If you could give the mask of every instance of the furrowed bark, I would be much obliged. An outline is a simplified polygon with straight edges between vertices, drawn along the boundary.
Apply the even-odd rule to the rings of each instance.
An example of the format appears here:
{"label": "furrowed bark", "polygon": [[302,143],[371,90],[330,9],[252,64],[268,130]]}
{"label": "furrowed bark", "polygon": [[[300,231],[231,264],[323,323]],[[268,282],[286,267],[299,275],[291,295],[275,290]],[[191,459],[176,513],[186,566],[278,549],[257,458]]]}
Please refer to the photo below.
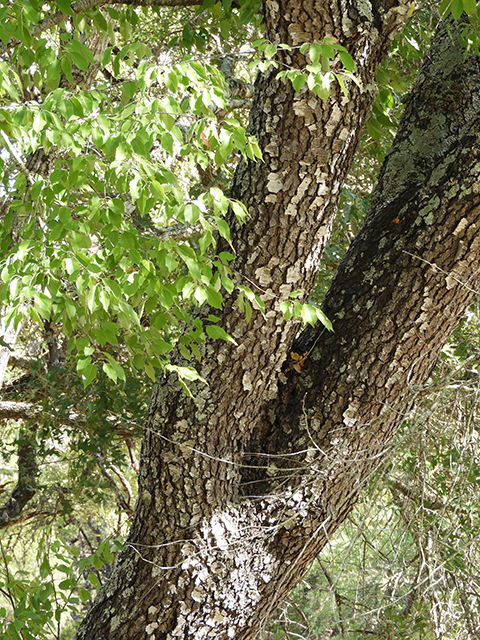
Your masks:
{"label": "furrowed bark", "polygon": [[359,492],[387,451],[409,403],[430,374],[444,344],[477,293],[480,279],[480,214],[479,163],[480,119],[474,109],[480,94],[478,58],[465,59],[457,36],[454,45],[442,27],[410,98],[396,142],[382,170],[370,215],[339,269],[326,298],[323,308],[334,324],[335,334],[318,328],[306,330],[292,347],[300,353],[310,352],[302,374],[289,370],[278,400],[266,408],[263,429],[258,431],[251,448],[275,455],[247,459],[251,466],[267,465],[267,469],[244,470],[245,493],[257,494],[258,523],[268,514],[279,525],[263,548],[281,567],[282,579],[270,582],[262,590],[263,611],[254,617],[257,625],[288,592],[353,507]]}
{"label": "furrowed bark", "polygon": [[288,43],[297,48],[281,54],[280,63],[302,67],[307,63],[297,47],[331,35],[348,49],[357,64],[362,90],[352,84],[348,102],[337,85],[328,101],[323,102],[307,91],[296,95],[289,83],[279,83],[274,69],[257,79],[249,131],[256,134],[263,152],[263,162],[239,165],[231,192],[245,203],[251,216],[244,227],[231,220],[232,243],[237,256],[233,264],[238,283],[258,288],[266,305],[265,319],[258,313],[248,325],[233,298],[227,300],[219,324],[234,337],[236,344],[206,342],[199,371],[210,385],[192,384],[193,399],[187,398],[173,375],[159,382],[153,396],[143,444],[136,517],[128,541],[112,580],[103,591],[78,632],[78,638],[245,638],[254,636],[265,607],[260,593],[282,566],[265,547],[267,537],[275,533],[278,514],[269,507],[263,514],[255,501],[241,501],[242,457],[258,424],[265,403],[278,397],[278,376],[299,325],[284,321],[278,306],[295,289],[303,289],[306,300],[316,277],[319,258],[327,240],[340,193],[373,98],[374,75],[406,13],[407,3],[397,2],[369,8],[344,1],[333,6],[288,0],[265,3],[266,33],[272,41]]}

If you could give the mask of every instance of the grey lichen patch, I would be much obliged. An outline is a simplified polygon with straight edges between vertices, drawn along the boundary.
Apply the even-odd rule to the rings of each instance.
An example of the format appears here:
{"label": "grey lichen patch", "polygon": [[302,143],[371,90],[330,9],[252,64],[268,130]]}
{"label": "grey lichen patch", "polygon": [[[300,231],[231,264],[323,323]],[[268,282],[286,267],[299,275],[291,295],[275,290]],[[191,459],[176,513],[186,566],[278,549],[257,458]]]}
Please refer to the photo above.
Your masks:
{"label": "grey lichen patch", "polygon": [[286,279],[286,282],[294,284],[302,279],[301,270],[302,268],[300,264],[296,264],[288,268]]}
{"label": "grey lichen patch", "polygon": [[152,501],[152,495],[146,490],[142,493],[141,497],[146,507],[149,507],[151,505]]}
{"label": "grey lichen patch", "polygon": [[145,633],[149,636],[152,636],[155,632],[158,627],[159,626],[157,622],[153,622],[149,624],[148,624],[145,629]]}
{"label": "grey lichen patch", "polygon": [[372,3],[367,0],[357,0],[357,2],[355,3],[358,13],[369,22],[373,22]]}
{"label": "grey lichen patch", "polygon": [[373,265],[364,273],[363,278],[363,282],[367,282],[371,284],[378,278],[378,272],[376,268]]}
{"label": "grey lichen patch", "polygon": [[313,120],[312,109],[306,100],[296,100],[293,105],[293,108],[295,115],[305,118],[307,124]]}
{"label": "grey lichen patch", "polygon": [[117,629],[122,625],[122,620],[120,615],[116,615],[111,618],[110,625],[110,631],[113,632]]}
{"label": "grey lichen patch", "polygon": [[279,155],[279,150],[278,145],[276,141],[272,141],[274,142],[271,142],[266,146],[264,151],[270,155],[275,157]]}

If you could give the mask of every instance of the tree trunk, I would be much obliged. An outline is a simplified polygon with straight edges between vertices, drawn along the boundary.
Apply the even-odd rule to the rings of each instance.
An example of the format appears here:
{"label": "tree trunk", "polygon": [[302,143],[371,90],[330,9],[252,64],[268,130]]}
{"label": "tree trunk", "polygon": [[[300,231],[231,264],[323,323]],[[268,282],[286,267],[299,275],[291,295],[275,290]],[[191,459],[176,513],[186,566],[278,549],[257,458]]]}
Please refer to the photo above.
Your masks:
{"label": "tree trunk", "polygon": [[[251,217],[243,227],[231,220],[237,282],[257,286],[266,305],[265,319],[258,312],[248,324],[232,298],[227,301],[220,322],[237,343],[206,342],[199,372],[209,383],[192,385],[193,399],[185,396],[173,374],[160,381],[154,392],[142,450],[138,503],[132,529],[111,581],[105,586],[79,631],[78,639],[250,639],[255,635],[351,510],[362,486],[380,462],[416,389],[429,375],[441,349],[474,296],[480,264],[478,187],[480,122],[474,111],[480,95],[478,59],[464,56],[453,24],[439,29],[429,57],[410,96],[394,147],[383,167],[367,221],[351,247],[327,295],[323,309],[334,324],[334,334],[320,327],[306,329],[292,346],[299,325],[283,320],[278,307],[294,288],[303,290],[305,301],[315,281],[319,256],[326,242],[338,197],[371,102],[374,74],[407,10],[403,2],[375,3],[372,12],[362,16],[349,2],[327,8],[328,3],[265,1],[267,38],[296,45],[332,34],[355,58],[363,89],[352,86],[348,103],[337,88],[325,103],[306,91],[296,95],[288,84],[279,83],[271,71],[257,80],[250,127],[261,143],[265,162],[242,164],[236,174],[232,192],[247,205]],[[285,361],[290,350],[309,355],[300,374]],[[285,63],[301,66],[305,63],[298,51],[283,53]]]}

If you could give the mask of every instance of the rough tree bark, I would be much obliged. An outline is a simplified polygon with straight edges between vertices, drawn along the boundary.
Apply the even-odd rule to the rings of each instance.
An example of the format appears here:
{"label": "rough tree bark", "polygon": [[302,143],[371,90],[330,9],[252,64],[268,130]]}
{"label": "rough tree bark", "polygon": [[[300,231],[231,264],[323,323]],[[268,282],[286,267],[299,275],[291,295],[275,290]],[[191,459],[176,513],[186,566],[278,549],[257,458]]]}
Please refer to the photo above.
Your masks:
{"label": "rough tree bark", "polygon": [[[427,379],[442,347],[475,294],[480,263],[479,150],[480,121],[475,111],[480,98],[479,63],[473,56],[465,58],[452,24],[450,37],[442,26],[408,101],[397,139],[383,167],[366,224],[349,250],[323,305],[334,326],[334,334],[320,327],[306,329],[294,343],[297,325],[283,320],[277,308],[293,289],[302,289],[306,300],[314,282],[319,258],[328,237],[339,194],[373,98],[374,74],[407,10],[404,2],[326,3],[292,0],[265,0],[266,37],[295,45],[332,35],[349,50],[357,63],[363,89],[352,88],[348,103],[338,90],[326,103],[277,82],[273,71],[257,79],[250,127],[260,140],[265,162],[239,166],[232,190],[249,208],[250,218],[243,228],[231,220],[237,279],[260,288],[267,310],[247,324],[233,301],[228,299],[220,322],[237,343],[206,342],[199,371],[209,385],[193,385],[194,399],[186,396],[173,376],[161,380],[155,389],[145,430],[135,521],[111,581],[104,587],[78,633],[78,639],[253,639],[267,618],[294,585],[354,505],[358,493],[387,450],[416,387]],[[287,354],[291,350],[309,354],[301,374],[288,367]],[[298,52],[282,54],[286,63],[299,66],[306,63]]]}

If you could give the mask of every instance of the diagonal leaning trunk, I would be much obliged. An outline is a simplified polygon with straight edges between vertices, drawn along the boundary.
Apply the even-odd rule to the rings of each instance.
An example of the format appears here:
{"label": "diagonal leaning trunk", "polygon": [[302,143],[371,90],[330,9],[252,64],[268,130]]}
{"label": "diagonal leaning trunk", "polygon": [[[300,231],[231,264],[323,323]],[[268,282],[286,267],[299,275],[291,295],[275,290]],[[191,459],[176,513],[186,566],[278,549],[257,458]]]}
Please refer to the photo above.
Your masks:
{"label": "diagonal leaning trunk", "polygon": [[[399,424],[414,388],[426,380],[442,347],[475,294],[480,264],[479,119],[474,110],[480,95],[480,65],[475,57],[464,57],[454,25],[439,28],[433,47],[409,99],[396,141],[383,168],[366,223],[344,259],[323,306],[334,326],[334,334],[318,327],[305,330],[292,346],[298,326],[284,321],[277,308],[293,289],[303,289],[306,300],[314,283],[318,259],[326,241],[340,191],[373,97],[368,89],[407,8],[400,2],[377,2],[363,16],[352,2],[337,4],[287,0],[266,0],[264,10],[268,38],[295,45],[332,35],[351,51],[364,89],[352,88],[348,103],[338,91],[325,103],[306,92],[295,94],[289,85],[276,82],[274,71],[258,79],[250,126],[261,142],[265,162],[239,166],[232,190],[249,208],[250,218],[242,228],[232,220],[232,241],[237,254],[234,267],[239,283],[259,286],[266,305],[265,319],[258,313],[248,325],[232,298],[227,300],[220,322],[237,343],[206,342],[198,369],[209,385],[194,384],[192,399],[186,396],[173,376],[160,380],[154,392],[144,436],[135,521],[110,583],[105,586],[78,632],[78,640],[251,639],[255,635],[352,508],[363,484],[377,466]],[[290,369],[285,358],[290,349],[309,354],[302,373]],[[299,67],[305,63],[297,51],[291,61],[282,60]]]}

